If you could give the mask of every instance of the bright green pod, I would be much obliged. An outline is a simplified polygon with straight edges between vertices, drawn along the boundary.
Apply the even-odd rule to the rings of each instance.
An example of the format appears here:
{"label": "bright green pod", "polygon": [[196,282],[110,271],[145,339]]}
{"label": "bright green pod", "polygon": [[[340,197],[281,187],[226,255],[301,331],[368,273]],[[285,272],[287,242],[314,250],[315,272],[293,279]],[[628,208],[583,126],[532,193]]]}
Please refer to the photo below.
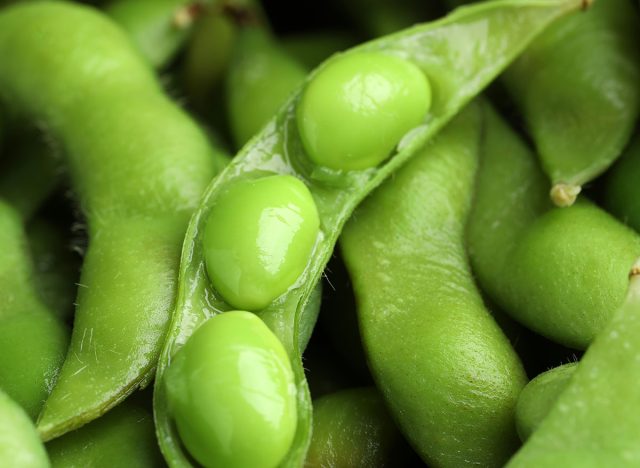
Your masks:
{"label": "bright green pod", "polygon": [[302,181],[292,176],[284,175],[268,175],[263,177],[249,178],[230,186],[218,198],[209,215],[203,240],[207,271],[213,285],[231,306],[244,310],[257,311],[263,309],[290,287],[305,268],[319,233],[319,222],[318,213],[312,195]]}
{"label": "bright green pod", "polygon": [[633,140],[617,164],[608,173],[605,180],[604,191],[604,204],[608,210],[621,220],[640,233],[640,198],[638,195],[638,182],[640,179],[640,133]]}
{"label": "bright green pod", "polygon": [[485,306],[474,281],[465,251],[464,234],[480,152],[482,117],[480,106],[476,104],[467,108],[426,147],[371,195],[356,211],[342,233],[341,248],[354,288],[364,349],[373,377],[401,431],[425,462],[431,466],[456,467],[470,465],[501,467],[516,449],[519,442],[515,429],[515,408],[518,396],[527,381],[521,362],[506,337]]}
{"label": "bright green pod", "polygon": [[81,468],[85,467],[98,468],[149,468],[162,466],[163,461],[156,442],[152,415],[149,411],[138,405],[127,400],[104,415],[79,429],[71,432],[46,444],[47,451],[53,468]]}
{"label": "bright green pod", "polygon": [[69,340],[69,331],[41,301],[33,280],[34,274],[32,261],[28,251],[27,241],[20,217],[9,205],[0,200],[0,282],[0,356],[0,387],[28,413],[31,418],[35,420],[56,379],[66,353]]}
{"label": "bright green pod", "polygon": [[240,28],[226,78],[227,109],[229,124],[236,145],[239,149],[266,124],[282,105],[293,91],[302,83],[306,75],[306,70],[285,52],[264,28],[253,26]]}
{"label": "bright green pod", "polygon": [[487,116],[482,165],[476,188],[475,204],[468,226],[469,251],[472,264],[481,286],[502,309],[524,325],[550,339],[572,348],[585,349],[600,330],[604,327],[624,298],[628,270],[640,252],[640,237],[606,212],[586,200],[571,207],[552,209],[547,201],[548,183],[535,162],[535,156],[518,137],[495,113],[491,112]]}
{"label": "bright green pod", "polygon": [[637,438],[640,433],[640,391],[635,383],[640,379],[640,270],[640,261],[631,270],[631,278],[626,298],[611,320],[596,338],[582,358],[568,384],[537,429],[507,466],[511,468],[546,468],[565,467],[570,468],[635,467],[640,466],[640,445]]}
{"label": "bright green pod", "polygon": [[400,57],[378,52],[363,52],[356,54],[338,56],[330,61],[306,86],[297,109],[297,124],[303,144],[311,160],[318,165],[339,170],[358,170],[376,166],[388,158],[403,136],[423,122],[431,104],[431,91],[428,79],[418,66]]}
{"label": "bright green pod", "polygon": [[364,387],[339,391],[321,397],[313,401],[313,428],[311,444],[304,465],[309,468],[332,467],[385,467],[398,466],[403,454],[397,450],[401,448],[407,449],[402,443],[402,438],[385,406],[384,401],[376,389],[371,387]]}
{"label": "bright green pod", "polygon": [[127,32],[142,55],[153,67],[162,68],[172,59],[186,40],[193,24],[197,13],[202,9],[202,5],[192,0],[114,0],[104,7],[104,11]]}
{"label": "bright green pod", "polygon": [[13,468],[46,468],[50,466],[45,449],[32,422],[24,411],[0,389],[0,465]]}
{"label": "bright green pod", "polygon": [[187,223],[204,190],[215,174],[214,150],[197,124],[166,96],[153,70],[145,63],[124,32],[106,16],[95,9],[75,3],[46,1],[14,5],[0,12],[0,56],[4,57],[0,73],[0,100],[10,114],[40,123],[61,146],[61,153],[88,224],[89,244],[83,264],[70,350],[37,424],[43,438],[51,439],[80,426],[103,414],[137,388],[145,385],[155,376],[155,366],[175,302],[180,253]]}
{"label": "bright green pod", "polygon": [[[428,125],[421,126],[402,142],[386,162],[365,171],[336,171],[314,165],[307,152],[297,131],[296,109],[300,101],[302,87],[284,104],[259,133],[250,140],[221,174],[212,181],[188,227],[183,246],[177,295],[171,326],[156,373],[156,382],[161,382],[171,360],[200,324],[210,317],[233,308],[212,285],[206,271],[203,238],[210,211],[228,188],[260,172],[294,176],[303,181],[311,193],[319,214],[321,231],[304,270],[289,289],[260,312],[260,316],[282,343],[288,355],[295,375],[297,414],[296,436],[282,463],[282,467],[298,467],[303,464],[311,436],[311,401],[302,363],[301,331],[311,296],[333,251],[342,227],[357,205],[380,183],[414,155],[517,56],[535,36],[554,20],[579,8],[582,0],[508,0],[489,3],[458,11],[436,22],[419,25],[390,36],[380,38],[344,52],[342,56],[353,56],[366,52],[386,53],[408,60],[427,72],[434,91]],[[154,411],[159,443],[166,460],[172,467],[188,467],[194,465],[181,443],[169,414],[165,386],[156,384],[154,396]],[[309,75],[306,82],[310,82],[330,64],[330,59]],[[483,54],[468,54],[470,42]]]}
{"label": "bright green pod", "polygon": [[567,387],[578,363],[568,363],[551,369],[537,376],[527,384],[519,396],[516,408],[516,426],[520,437],[522,441],[526,441],[537,428],[548,414],[564,389]]}
{"label": "bright green pod", "polygon": [[217,467],[240,468],[244,467],[273,468],[279,465],[292,443],[296,426],[296,389],[293,372],[287,354],[279,340],[257,315],[243,311],[231,311],[213,317],[199,327],[175,356],[164,377],[169,405],[183,442],[194,458],[205,467]]}

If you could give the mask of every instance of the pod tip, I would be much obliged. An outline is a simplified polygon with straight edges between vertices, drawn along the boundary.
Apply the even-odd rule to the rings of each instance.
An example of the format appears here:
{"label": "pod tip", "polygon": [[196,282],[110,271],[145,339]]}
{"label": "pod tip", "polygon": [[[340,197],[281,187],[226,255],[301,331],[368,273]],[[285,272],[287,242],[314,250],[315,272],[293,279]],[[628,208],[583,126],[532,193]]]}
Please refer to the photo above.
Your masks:
{"label": "pod tip", "polygon": [[581,186],[570,184],[560,183],[556,183],[551,189],[550,193],[550,197],[553,202],[556,206],[563,207],[568,207],[574,204],[578,195],[581,191]]}
{"label": "pod tip", "polygon": [[173,27],[179,30],[185,30],[192,26],[194,22],[201,14],[203,10],[203,5],[199,2],[191,2],[182,6],[175,11],[172,21]]}

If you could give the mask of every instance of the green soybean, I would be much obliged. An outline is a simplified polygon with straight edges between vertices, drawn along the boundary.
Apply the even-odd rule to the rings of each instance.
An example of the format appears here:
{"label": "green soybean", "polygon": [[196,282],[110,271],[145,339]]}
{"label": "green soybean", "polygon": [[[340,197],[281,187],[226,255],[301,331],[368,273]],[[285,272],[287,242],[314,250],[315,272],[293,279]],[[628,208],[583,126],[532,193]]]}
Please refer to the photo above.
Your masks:
{"label": "green soybean", "polygon": [[375,388],[365,387],[344,390],[329,394],[313,401],[313,429],[311,443],[304,465],[312,468],[323,467],[345,468],[398,466],[402,456],[398,449],[405,449],[402,443],[402,438],[385,406],[383,399]]}
{"label": "green soybean", "polygon": [[10,399],[5,393],[0,390],[0,465],[15,468],[45,468],[50,466],[45,449],[32,422],[19,405]]}
{"label": "green soybean", "polygon": [[357,170],[376,166],[390,156],[393,149],[405,134],[422,123],[431,104],[431,91],[428,79],[418,66],[399,57],[378,52],[369,52],[351,56],[339,56],[333,60],[305,87],[297,111],[298,127],[303,144],[312,161],[318,165],[340,170]]}
{"label": "green soybean", "polygon": [[473,280],[464,247],[464,229],[470,206],[479,155],[483,114],[477,105],[471,105],[404,167],[376,191],[360,206],[344,229],[341,239],[342,252],[353,283],[363,344],[374,379],[402,432],[423,459],[430,465],[455,467],[468,465],[501,466],[515,450],[518,442],[514,422],[516,400],[527,379],[522,365],[506,337],[485,307]]}
{"label": "green soybean", "polygon": [[280,341],[257,316],[245,311],[231,311],[211,318],[199,327],[175,356],[165,376],[168,401],[183,442],[197,461],[207,467],[277,467],[286,454],[295,434],[296,418],[296,389],[293,372],[286,352]]}
{"label": "green soybean", "polygon": [[163,92],[152,70],[143,62],[126,35],[106,17],[90,7],[61,2],[42,2],[11,6],[0,13],[0,52],[4,64],[0,72],[0,99],[10,112],[39,121],[60,141],[71,178],[88,221],[89,243],[81,274],[71,347],[57,382],[39,419],[38,427],[43,438],[50,439],[98,417],[152,377],[175,297],[180,251],[188,219],[214,172],[214,154],[204,134]]}
{"label": "green soybean", "polygon": [[220,194],[211,209],[204,233],[204,252],[208,273],[215,288],[228,303],[234,307],[246,310],[255,311],[263,309],[290,287],[304,269],[314,246],[319,230],[318,213],[311,194],[303,182],[293,176],[283,175],[267,175],[239,181]]}
{"label": "green soybean", "polygon": [[287,54],[262,26],[246,26],[240,28],[227,74],[226,81],[227,110],[230,128],[237,148],[242,146],[263,127],[282,105],[290,94],[302,83],[306,75],[305,69]]}
{"label": "green soybean", "polygon": [[69,331],[41,301],[33,281],[33,264],[29,255],[26,236],[21,219],[12,207],[0,199],[0,244],[2,248],[0,256],[0,290],[3,298],[0,304],[0,353],[2,357],[0,364],[0,387],[27,412],[32,419],[36,419],[55,382],[66,352],[69,339]]}
{"label": "green soybean", "polygon": [[136,403],[127,400],[96,420],[80,428],[50,442],[46,446],[51,462],[52,467],[69,468],[148,468],[162,466],[162,458],[157,446],[152,416],[149,411]]}
{"label": "green soybean", "polygon": [[[260,312],[260,316],[282,343],[292,364],[297,390],[297,421],[295,438],[281,466],[298,466],[303,462],[310,439],[311,419],[310,399],[302,365],[298,331],[302,314],[330,256],[342,226],[360,201],[389,174],[412,156],[509,63],[549,23],[581,6],[579,0],[528,1],[516,0],[486,4],[460,11],[433,23],[420,25],[402,32],[364,44],[346,52],[342,57],[374,52],[397,56],[414,63],[425,73],[435,92],[425,125],[416,130],[398,146],[398,151],[380,166],[360,171],[335,171],[314,165],[304,149],[297,131],[296,112],[301,90],[296,91],[257,136],[249,142],[210,186],[188,228],[183,251],[176,308],[158,368],[157,382],[162,381],[167,364],[201,322],[214,315],[232,309],[210,285],[205,266],[202,235],[211,208],[225,188],[246,177],[262,171],[293,175],[304,182],[312,195],[319,214],[320,229],[315,248],[304,270],[288,290]],[[159,443],[166,460],[172,466],[192,466],[181,446],[167,409],[166,392],[162,385],[155,385],[154,407]],[[308,76],[307,84],[331,64],[332,58]],[[468,54],[468,43],[475,43],[482,54]]]}
{"label": "green soybean", "polygon": [[637,134],[617,164],[608,173],[605,180],[604,191],[604,203],[607,209],[624,222],[640,233],[640,197],[637,196],[638,182],[640,175],[640,134]]}
{"label": "green soybean", "polygon": [[521,440],[526,441],[537,428],[547,415],[557,400],[561,393],[568,385],[578,363],[569,363],[551,369],[537,376],[525,386],[519,397],[516,409],[516,426]]}
{"label": "green soybean", "polygon": [[640,262],[633,267],[626,299],[612,319],[596,338],[580,361],[569,383],[538,428],[507,466],[511,468],[524,467],[633,467],[640,465],[640,446],[637,441],[640,430],[640,393],[635,383],[640,377],[639,345],[640,341]]}
{"label": "green soybean", "polygon": [[640,252],[640,237],[605,212],[586,200],[569,208],[551,209],[545,200],[548,185],[536,164],[534,155],[494,112],[487,116],[482,165],[477,184],[473,211],[469,221],[468,236],[470,258],[480,285],[503,310],[528,327],[546,337],[572,348],[584,349],[604,326],[624,299],[627,271]]}

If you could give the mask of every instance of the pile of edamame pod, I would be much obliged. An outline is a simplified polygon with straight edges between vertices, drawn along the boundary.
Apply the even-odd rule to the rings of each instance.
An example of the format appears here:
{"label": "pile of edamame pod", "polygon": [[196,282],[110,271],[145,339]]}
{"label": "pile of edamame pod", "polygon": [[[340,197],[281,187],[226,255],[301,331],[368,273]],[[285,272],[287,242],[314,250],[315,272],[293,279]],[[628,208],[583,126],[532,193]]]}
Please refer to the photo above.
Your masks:
{"label": "pile of edamame pod", "polygon": [[107,0],[103,1],[3,0],[0,9],[0,467],[410,467],[640,467],[640,159],[640,11],[636,0],[351,0],[307,3],[246,0]]}

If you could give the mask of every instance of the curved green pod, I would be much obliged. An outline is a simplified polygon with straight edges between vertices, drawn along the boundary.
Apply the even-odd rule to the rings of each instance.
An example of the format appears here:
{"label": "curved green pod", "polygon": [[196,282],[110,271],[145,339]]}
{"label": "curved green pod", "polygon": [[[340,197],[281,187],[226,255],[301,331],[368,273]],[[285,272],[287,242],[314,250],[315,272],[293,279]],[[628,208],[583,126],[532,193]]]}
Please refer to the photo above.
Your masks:
{"label": "curved green pod", "polygon": [[142,60],[120,28],[96,10],[76,4],[57,2],[41,2],[13,6],[0,12],[0,52],[4,64],[0,72],[0,99],[9,111],[41,122],[60,141],[71,178],[88,221],[89,245],[83,264],[70,350],[56,384],[39,419],[38,429],[46,440],[80,426],[104,413],[152,377],[175,298],[180,252],[187,222],[201,195],[214,174],[214,152],[198,126],[165,96],[153,72]]}
{"label": "curved green pod", "polygon": [[516,408],[516,426],[520,437],[522,441],[526,441],[542,422],[569,383],[578,363],[576,362],[561,365],[542,373],[537,376],[527,384],[519,396]]}
{"label": "curved green pod", "polygon": [[638,180],[640,180],[640,134],[637,134],[619,161],[608,173],[605,179],[604,190],[604,204],[607,209],[626,224],[627,224],[640,233],[640,197],[637,196],[638,184]]}
{"label": "curved green pod", "polygon": [[126,31],[141,54],[150,65],[156,68],[162,68],[172,59],[187,39],[195,21],[195,17],[203,6],[195,0],[114,0],[104,7],[104,12],[108,15]]}
{"label": "curved green pod", "polygon": [[474,283],[464,246],[464,229],[471,203],[474,181],[480,155],[482,112],[478,105],[470,105],[413,159],[367,199],[344,228],[341,239],[341,248],[354,288],[363,343],[372,375],[405,437],[428,465],[447,467],[472,466],[501,466],[519,446],[514,421],[517,398],[527,379],[519,358],[483,303],[480,293]]}
{"label": "curved green pod", "polygon": [[640,49],[636,46],[640,41],[640,19],[636,8],[627,0],[597,0],[589,11],[557,23],[537,39],[527,50],[504,74],[504,83],[519,106],[534,142],[544,170],[552,181],[551,198],[558,206],[567,206],[573,203],[582,185],[589,182],[608,168],[619,156],[630,138],[640,110]]}
{"label": "curved green pod", "polygon": [[397,466],[403,455],[398,449],[404,448],[402,438],[385,406],[384,400],[374,387],[363,387],[343,390],[325,395],[313,401],[313,427],[311,443],[304,465],[311,468],[328,467],[342,468],[351,467],[386,467]]}
{"label": "curved green pod", "polygon": [[71,432],[46,444],[46,448],[50,458],[52,467],[67,468],[149,468],[162,466],[162,458],[156,443],[152,415],[148,410],[134,402],[127,400],[96,420],[77,430]]}
{"label": "curved green pod", "polygon": [[473,208],[468,227],[468,240],[471,262],[480,284],[492,299],[516,320],[546,337],[572,348],[584,349],[607,323],[624,298],[627,272],[634,260],[640,253],[640,237],[607,213],[585,200],[572,207],[551,209],[547,196],[548,184],[536,163],[534,155],[494,111],[487,116],[482,160]]}
{"label": "curved green pod", "polygon": [[[310,439],[311,411],[309,395],[301,362],[301,349],[296,332],[300,327],[300,316],[330,256],[342,227],[358,203],[389,174],[412,156],[509,63],[545,27],[559,17],[581,7],[579,0],[518,0],[489,3],[457,12],[436,22],[422,25],[363,45],[343,53],[351,55],[373,51],[395,55],[411,61],[423,70],[435,90],[431,107],[424,124],[414,130],[400,142],[396,153],[379,166],[359,171],[332,171],[312,164],[296,132],[296,107],[300,97],[300,90],[294,93],[277,113],[210,185],[187,231],[181,265],[177,304],[158,370],[156,382],[162,382],[169,361],[187,340],[197,326],[212,315],[233,309],[212,289],[205,271],[202,237],[203,228],[211,208],[227,185],[262,171],[293,175],[303,181],[310,191],[318,210],[320,221],[320,231],[313,251],[304,270],[288,290],[261,312],[260,316],[282,342],[292,363],[297,389],[297,429],[293,444],[281,466],[298,466],[303,462]],[[183,450],[168,411],[163,385],[155,385],[154,408],[159,442],[166,460],[172,466],[192,466]],[[474,43],[486,53],[470,56],[467,52],[469,43]],[[311,81],[330,61],[321,66],[306,79]]]}
{"label": "curved green pod", "polygon": [[526,467],[544,468],[549,467],[634,467],[640,465],[640,445],[637,438],[640,433],[640,392],[635,384],[640,377],[640,275],[640,262],[633,267],[626,299],[612,319],[596,338],[582,358],[566,388],[541,424],[507,466],[511,468]]}
{"label": "curved green pod", "polygon": [[236,147],[240,148],[265,125],[284,103],[292,92],[303,82],[306,75],[305,69],[288,55],[264,27],[251,25],[239,28],[225,80],[228,120]]}
{"label": "curved green pod", "polygon": [[56,380],[65,356],[69,339],[69,330],[41,301],[33,281],[33,267],[21,218],[12,207],[0,200],[0,286],[1,296],[0,309],[0,387],[14,400],[21,405],[32,419],[36,419]]}
{"label": "curved green pod", "polygon": [[32,422],[19,405],[10,399],[4,392],[0,389],[0,465],[15,468],[48,468],[50,464],[44,447]]}

